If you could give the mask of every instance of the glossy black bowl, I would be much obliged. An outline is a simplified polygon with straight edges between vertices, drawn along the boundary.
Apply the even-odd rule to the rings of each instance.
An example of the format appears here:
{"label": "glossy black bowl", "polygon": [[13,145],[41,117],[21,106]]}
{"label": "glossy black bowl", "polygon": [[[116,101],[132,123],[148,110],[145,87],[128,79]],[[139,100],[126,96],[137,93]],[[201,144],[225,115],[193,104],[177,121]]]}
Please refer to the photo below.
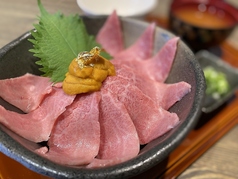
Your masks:
{"label": "glossy black bowl", "polygon": [[[144,172],[160,162],[168,156],[180,143],[193,128],[197,121],[201,111],[205,88],[205,82],[203,72],[192,51],[181,41],[179,41],[175,60],[167,82],[171,83],[181,81],[185,81],[192,85],[192,91],[180,101],[173,106],[169,111],[177,113],[181,121],[178,126],[177,126],[167,133],[146,145],[141,150],[138,156],[126,162],[114,166],[96,169],[87,169],[74,166],[73,167],[60,165],[57,164],[39,156],[32,151],[40,146],[31,142],[17,135],[0,124],[0,151],[11,158],[19,162],[31,170],[54,178],[128,178]],[[22,75],[27,72],[36,74],[40,74],[37,67],[34,63],[36,59],[28,50],[32,48],[32,44],[26,39],[32,38],[29,32],[28,32],[4,47],[0,51],[0,79],[14,77]],[[136,40],[148,25],[147,23],[127,18],[121,18],[122,25],[126,46],[128,46]],[[98,17],[94,18],[84,18],[84,21],[89,33],[95,35],[98,31],[105,21],[106,17]],[[164,45],[166,41],[175,36],[162,28],[157,28],[155,38],[155,51],[157,51]],[[0,104],[9,109],[11,106],[3,101],[0,101]]]}

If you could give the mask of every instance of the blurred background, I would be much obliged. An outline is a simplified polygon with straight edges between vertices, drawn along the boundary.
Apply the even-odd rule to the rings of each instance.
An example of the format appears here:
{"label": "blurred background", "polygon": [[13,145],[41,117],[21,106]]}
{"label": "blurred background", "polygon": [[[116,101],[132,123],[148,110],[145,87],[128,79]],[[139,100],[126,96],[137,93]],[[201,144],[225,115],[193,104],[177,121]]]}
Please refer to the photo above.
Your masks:
{"label": "blurred background", "polygon": [[[231,44],[234,48],[238,49],[238,29],[237,25],[238,17],[238,1],[234,0],[178,0],[172,1],[174,0],[160,0],[157,5],[147,17],[147,20],[153,21],[157,19],[158,24],[161,26],[171,30],[178,35],[182,36],[182,32],[178,32],[184,28],[184,33],[188,33],[191,30],[197,35],[201,29],[204,37],[207,30],[209,36],[215,35],[224,37],[228,41],[227,42]],[[211,26],[209,28],[205,28],[204,24],[204,20],[208,20],[209,16],[203,19],[201,18],[194,19],[195,23],[195,26],[193,26],[191,17],[189,20],[188,16],[196,16],[193,14],[197,13],[196,15],[201,16],[201,14],[206,15],[213,15],[220,16],[220,22],[227,22],[230,20],[227,18],[222,19],[220,10],[228,16],[229,14],[235,18],[234,25],[228,25],[223,24],[223,27],[212,27],[213,23],[215,25],[211,19],[211,22],[207,21],[208,25],[210,22]],[[197,4],[196,11],[198,8],[200,12],[204,11],[205,12],[198,14],[198,11],[195,12],[195,7],[193,13],[191,10],[186,14],[182,17],[178,17],[178,11],[180,7],[186,7],[183,5],[190,5],[192,4]],[[172,12],[172,18],[173,23],[177,23],[175,27],[170,24],[169,20],[171,17]],[[199,39],[195,39],[196,43],[202,43],[199,45],[204,45],[200,40],[202,36],[200,36]],[[188,34],[183,34],[188,41]],[[180,10],[187,10],[185,8]],[[201,49],[199,47],[196,51]],[[202,8],[206,8],[206,10],[202,9]],[[187,16],[184,20],[185,15]],[[200,6],[203,4],[204,6]],[[204,13],[208,12],[208,14]],[[216,20],[215,18],[212,20]],[[190,22],[189,24],[187,20]]]}
{"label": "blurred background", "polygon": [[[0,6],[5,8],[1,13],[0,20],[0,28],[2,33],[0,35],[0,47],[1,47],[9,42],[9,39],[6,39],[6,34],[11,34],[12,40],[16,38],[33,27],[32,24],[37,22],[36,16],[39,12],[36,0],[28,1],[30,0],[21,0],[12,2],[7,0],[0,0]],[[50,12],[55,12],[60,9],[65,15],[78,13],[79,14],[84,14],[77,4],[76,0],[52,0],[48,1],[46,0],[42,0],[43,5],[44,4],[45,8],[50,7],[48,8]],[[155,18],[155,17],[160,19],[160,26],[166,26],[167,21],[169,17],[170,10],[170,6],[173,0],[157,0],[156,6],[146,16],[140,19],[145,20],[147,16]],[[238,30],[234,30],[228,38],[228,42],[232,44],[237,50],[238,48],[238,34]],[[237,8],[238,6],[238,0],[223,0],[226,2],[231,4]],[[12,25],[10,29],[3,27],[6,21]],[[16,20],[17,17],[18,26],[21,28],[15,29],[14,26]],[[24,14],[20,13],[24,10]],[[52,8],[52,4],[53,6],[55,8]],[[24,4],[24,6],[21,5]]]}

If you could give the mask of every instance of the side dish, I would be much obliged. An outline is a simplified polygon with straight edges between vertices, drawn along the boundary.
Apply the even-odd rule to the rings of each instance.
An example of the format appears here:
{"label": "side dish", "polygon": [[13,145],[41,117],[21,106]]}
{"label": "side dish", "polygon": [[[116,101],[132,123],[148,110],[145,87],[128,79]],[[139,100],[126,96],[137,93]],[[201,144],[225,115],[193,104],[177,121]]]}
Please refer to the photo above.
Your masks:
{"label": "side dish", "polygon": [[226,77],[226,76],[227,75],[222,72],[218,71],[211,66],[208,66],[203,69],[207,85],[206,94],[209,95],[215,99],[218,99],[229,91],[229,84]]}

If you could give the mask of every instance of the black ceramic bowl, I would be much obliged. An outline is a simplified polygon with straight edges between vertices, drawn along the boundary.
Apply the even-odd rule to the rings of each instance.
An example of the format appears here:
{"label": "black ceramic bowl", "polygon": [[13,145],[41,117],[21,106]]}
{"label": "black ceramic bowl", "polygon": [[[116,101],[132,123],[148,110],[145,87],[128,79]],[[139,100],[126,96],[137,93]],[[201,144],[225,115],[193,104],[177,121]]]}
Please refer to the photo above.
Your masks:
{"label": "black ceramic bowl", "polygon": [[[170,74],[167,81],[171,83],[181,81],[185,81],[192,85],[192,91],[170,109],[170,111],[177,113],[181,121],[178,126],[177,126],[167,133],[146,145],[140,152],[138,156],[126,162],[114,166],[96,169],[87,169],[74,166],[74,167],[59,165],[39,156],[33,152],[34,149],[40,147],[36,144],[28,141],[13,133],[0,124],[0,151],[11,158],[19,162],[31,170],[55,178],[128,178],[144,172],[164,159],[173,151],[186,136],[196,123],[201,110],[205,87],[204,75],[200,66],[191,50],[181,41],[179,41],[175,60]],[[28,51],[33,45],[26,40],[31,36],[29,32],[4,47],[0,51],[0,77],[1,79],[19,76],[28,72],[36,74],[40,74],[37,67],[34,62],[37,59]],[[148,25],[147,23],[127,18],[121,18],[122,25],[126,46],[130,45],[134,41],[138,38]],[[106,17],[99,17],[95,18],[84,18],[84,21],[89,33],[95,35],[98,31],[105,21]],[[156,28],[155,45],[155,52],[162,47],[168,39],[174,37],[174,35],[160,28]],[[0,100],[0,104],[8,108],[10,107],[10,105]]]}
{"label": "black ceramic bowl", "polygon": [[169,23],[169,27],[171,31],[182,38],[189,46],[193,51],[196,51],[218,45],[228,37],[231,33],[238,22],[238,11],[236,8],[222,0],[209,0],[205,1],[201,0],[174,0],[170,6]]}

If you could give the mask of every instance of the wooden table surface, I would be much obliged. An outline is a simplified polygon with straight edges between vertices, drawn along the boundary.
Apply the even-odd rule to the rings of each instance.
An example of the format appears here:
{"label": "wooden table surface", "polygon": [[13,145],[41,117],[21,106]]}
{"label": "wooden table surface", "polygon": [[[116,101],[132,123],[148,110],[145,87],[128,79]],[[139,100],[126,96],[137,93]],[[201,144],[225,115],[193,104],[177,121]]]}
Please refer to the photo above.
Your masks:
{"label": "wooden table surface", "polygon": [[[190,166],[177,178],[182,179],[211,179],[209,178],[220,179],[226,178],[229,179],[234,179],[238,177],[238,139],[237,141],[238,133],[238,126],[236,125],[225,135],[208,150]],[[36,0],[0,0],[0,48],[16,38],[25,32],[33,28],[32,24],[37,22],[37,15],[39,15],[39,11]],[[82,12],[77,5],[76,0],[42,0],[42,2],[45,7],[49,12],[53,13],[59,10],[66,15],[78,13],[78,14],[82,13]],[[238,42],[238,40],[233,40],[238,37],[235,32],[232,37],[230,37],[232,43]],[[237,48],[238,51],[238,45]]]}

